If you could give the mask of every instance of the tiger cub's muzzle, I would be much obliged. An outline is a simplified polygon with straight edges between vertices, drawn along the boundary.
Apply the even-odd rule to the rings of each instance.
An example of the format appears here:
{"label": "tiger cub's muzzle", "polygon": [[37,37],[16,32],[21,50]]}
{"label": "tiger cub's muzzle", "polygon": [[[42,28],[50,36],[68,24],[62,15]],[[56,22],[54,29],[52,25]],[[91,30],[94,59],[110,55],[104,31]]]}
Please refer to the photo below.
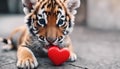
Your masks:
{"label": "tiger cub's muzzle", "polygon": [[51,44],[55,42],[57,38],[47,37],[46,40]]}
{"label": "tiger cub's muzzle", "polygon": [[62,36],[54,38],[52,37],[47,37],[46,39],[49,44],[54,45],[54,43],[61,43],[63,41],[64,37]]}

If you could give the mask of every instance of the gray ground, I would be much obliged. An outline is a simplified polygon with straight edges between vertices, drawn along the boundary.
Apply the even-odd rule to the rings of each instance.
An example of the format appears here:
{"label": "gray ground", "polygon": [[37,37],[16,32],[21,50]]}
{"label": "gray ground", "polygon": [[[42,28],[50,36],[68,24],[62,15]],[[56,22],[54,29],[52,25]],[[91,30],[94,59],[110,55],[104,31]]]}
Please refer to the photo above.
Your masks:
{"label": "gray ground", "polygon": [[[85,67],[89,69],[120,69],[120,45],[120,32],[118,31],[112,31],[93,29],[89,29],[91,28],[77,26],[76,28],[75,26],[73,33],[71,35],[72,40],[74,47],[74,49],[78,56],[78,60],[77,61],[72,63],[68,62],[61,66],[53,66],[47,58],[39,58],[40,64],[38,69],[84,69]],[[23,24],[23,15],[0,15],[0,36],[5,37],[8,35],[9,35],[10,31],[16,27],[17,27]],[[16,62],[16,51],[13,51],[5,52],[1,50],[1,46],[0,48],[0,69],[17,69],[15,64]],[[2,42],[0,45],[2,46]]]}

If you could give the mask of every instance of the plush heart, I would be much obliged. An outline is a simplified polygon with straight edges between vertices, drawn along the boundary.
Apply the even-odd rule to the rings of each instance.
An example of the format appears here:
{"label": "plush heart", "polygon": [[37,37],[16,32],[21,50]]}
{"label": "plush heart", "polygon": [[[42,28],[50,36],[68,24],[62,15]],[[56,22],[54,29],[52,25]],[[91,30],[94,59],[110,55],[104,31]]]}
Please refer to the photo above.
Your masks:
{"label": "plush heart", "polygon": [[63,48],[61,49],[55,46],[51,47],[48,49],[48,56],[50,59],[54,64],[55,65],[60,65],[64,63],[66,61],[67,61],[70,55],[69,50],[65,48]]}

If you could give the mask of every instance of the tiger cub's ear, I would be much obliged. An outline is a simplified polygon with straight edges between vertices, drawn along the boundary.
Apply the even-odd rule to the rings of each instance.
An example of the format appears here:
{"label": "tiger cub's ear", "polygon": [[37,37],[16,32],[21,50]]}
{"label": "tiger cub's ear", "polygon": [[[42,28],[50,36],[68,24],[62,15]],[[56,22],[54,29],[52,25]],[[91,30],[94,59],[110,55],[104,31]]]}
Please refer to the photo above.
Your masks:
{"label": "tiger cub's ear", "polygon": [[24,13],[27,14],[31,12],[34,8],[34,4],[35,5],[37,1],[40,1],[38,0],[22,0],[23,8]]}
{"label": "tiger cub's ear", "polygon": [[67,2],[67,4],[68,8],[73,15],[75,15],[77,13],[76,9],[80,7],[80,0],[66,0]]}

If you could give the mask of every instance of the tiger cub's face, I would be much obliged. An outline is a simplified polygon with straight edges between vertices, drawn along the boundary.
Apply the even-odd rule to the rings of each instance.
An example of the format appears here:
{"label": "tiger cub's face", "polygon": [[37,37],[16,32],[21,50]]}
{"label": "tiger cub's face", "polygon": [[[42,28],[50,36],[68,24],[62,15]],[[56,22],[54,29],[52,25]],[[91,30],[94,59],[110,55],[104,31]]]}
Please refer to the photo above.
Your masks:
{"label": "tiger cub's face", "polygon": [[67,0],[62,1],[64,0],[41,0],[39,1],[38,1],[34,7],[36,7],[33,10],[30,14],[27,20],[28,20],[27,24],[28,24],[29,29],[32,34],[37,37],[39,41],[44,43],[46,45],[51,45],[49,44],[56,45],[61,45],[63,42],[65,38],[65,36],[67,36],[70,32],[71,34],[74,24],[74,17],[73,15],[68,8],[68,7],[65,2]]}

